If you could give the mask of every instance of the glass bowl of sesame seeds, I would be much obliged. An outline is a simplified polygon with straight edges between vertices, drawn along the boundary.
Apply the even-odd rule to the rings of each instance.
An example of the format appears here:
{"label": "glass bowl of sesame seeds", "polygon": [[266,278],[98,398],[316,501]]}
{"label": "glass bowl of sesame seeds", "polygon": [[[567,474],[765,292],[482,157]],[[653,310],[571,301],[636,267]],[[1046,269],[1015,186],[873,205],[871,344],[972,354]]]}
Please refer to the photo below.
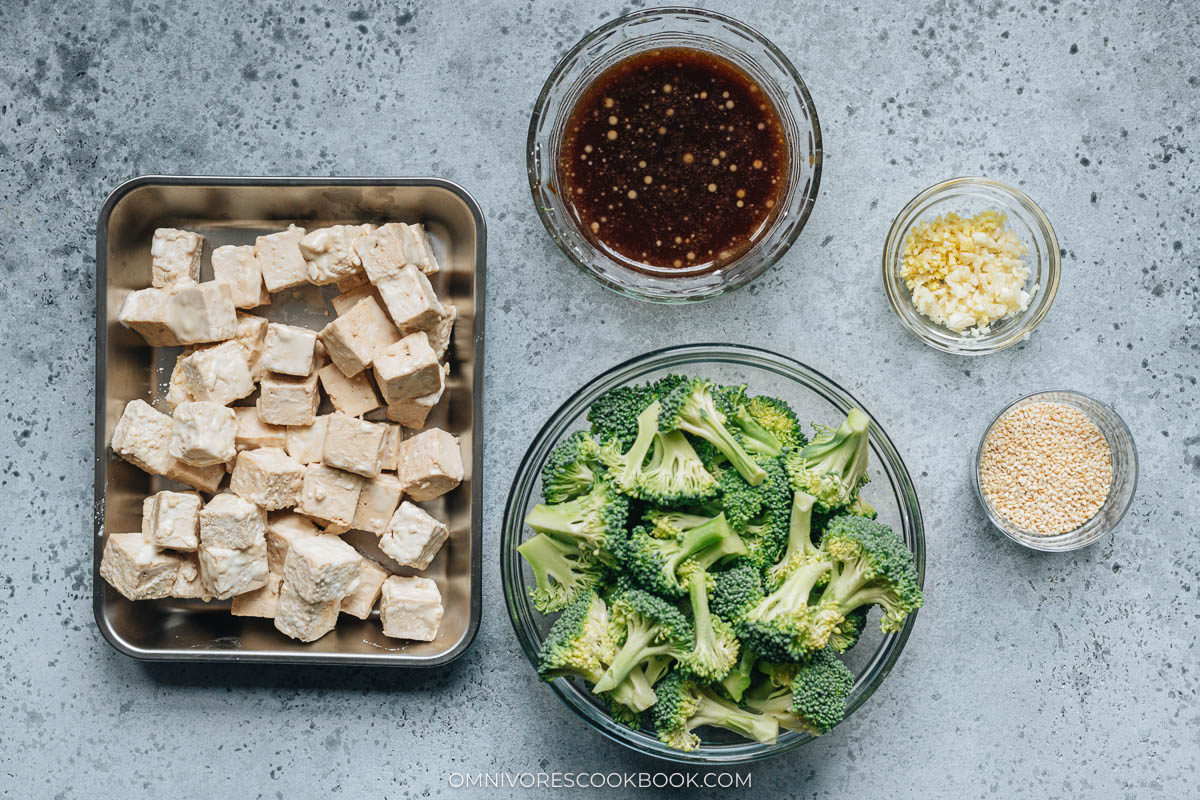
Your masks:
{"label": "glass bowl of sesame seeds", "polygon": [[1034,392],[1015,401],[995,417],[980,440],[973,472],[976,494],[989,521],[1006,536],[1027,548],[1048,552],[1064,552],[1085,547],[1111,533],[1129,509],[1136,491],[1138,468],[1136,448],[1128,427],[1114,409],[1084,394],[1062,390]]}

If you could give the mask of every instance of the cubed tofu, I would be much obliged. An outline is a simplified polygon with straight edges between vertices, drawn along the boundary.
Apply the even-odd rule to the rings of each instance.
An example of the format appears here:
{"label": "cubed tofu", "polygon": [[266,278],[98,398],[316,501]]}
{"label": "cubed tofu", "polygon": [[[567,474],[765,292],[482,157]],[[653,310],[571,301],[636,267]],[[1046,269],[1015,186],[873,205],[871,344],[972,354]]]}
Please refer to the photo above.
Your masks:
{"label": "cubed tofu", "polygon": [[306,283],[308,275],[308,268],[299,248],[299,243],[306,233],[305,229],[292,225],[287,230],[263,236],[257,237],[254,247],[264,282],[269,292],[276,292]]}
{"label": "cubed tofu", "polygon": [[294,506],[299,497],[304,477],[304,466],[287,455],[283,450],[276,448],[262,448],[238,453],[234,470],[231,477],[230,491],[266,510],[276,510]]}
{"label": "cubed tofu", "polygon": [[260,539],[250,547],[238,549],[201,544],[199,555],[201,578],[206,588],[212,596],[218,599],[226,599],[248,592],[266,585],[269,575],[265,541]]}
{"label": "cubed tofu", "polygon": [[290,546],[284,563],[283,578],[308,602],[322,602],[339,600],[355,588],[360,570],[362,558],[355,549],[335,536],[324,535],[299,539]]}
{"label": "cubed tofu", "polygon": [[387,427],[384,448],[384,453],[381,459],[381,470],[395,472],[398,464],[400,443],[405,439],[404,428],[399,424],[388,422],[383,424]]}
{"label": "cubed tofu", "polygon": [[355,248],[362,261],[363,267],[369,280],[376,284],[397,274],[405,265],[412,265],[424,274],[433,274],[440,269],[423,226],[400,223],[390,223],[382,226],[369,235],[363,237],[356,242]]}
{"label": "cubed tofu", "polygon": [[194,466],[210,466],[225,463],[236,456],[237,419],[234,410],[222,404],[209,401],[182,402],[174,411],[172,433],[169,450],[172,456]]}
{"label": "cubed tofu", "polygon": [[325,326],[318,335],[333,362],[347,377],[357,375],[369,367],[377,355],[400,339],[400,335],[374,296],[366,296],[347,312]]}
{"label": "cubed tofu", "polygon": [[122,415],[114,429],[111,445],[114,453],[123,459],[151,474],[164,475],[170,470],[175,459],[169,452],[169,444],[172,433],[172,418],[156,410],[143,400],[138,399],[129,402],[124,409]]}
{"label": "cubed tofu", "polygon": [[167,289],[148,288],[131,292],[123,303],[117,318],[122,325],[141,335],[150,346],[161,347],[177,346],[181,343],[166,322],[166,305],[171,292]]}
{"label": "cubed tofu", "polygon": [[154,231],[151,247],[152,275],[152,286],[158,288],[198,282],[200,277],[201,256],[203,244],[203,236],[193,232],[170,228],[159,228]]}
{"label": "cubed tofu", "polygon": [[239,311],[237,315],[237,328],[234,340],[243,348],[251,377],[254,382],[258,382],[266,371],[259,363],[263,350],[268,322],[265,318],[258,316],[244,313]]}
{"label": "cubed tofu", "polygon": [[453,305],[444,305],[445,313],[432,327],[427,330],[430,345],[440,360],[444,358],[451,342],[453,329],[458,317],[457,307]]}
{"label": "cubed tofu", "polygon": [[170,594],[171,597],[185,599],[199,599],[207,602],[213,599],[211,594],[203,582],[201,575],[198,552],[188,552],[180,555],[180,566]]}
{"label": "cubed tofu", "polygon": [[141,532],[109,534],[104,546],[100,570],[101,577],[128,600],[160,599],[169,596],[176,580],[181,560],[176,554],[159,551]]}
{"label": "cubed tofu", "polygon": [[354,418],[340,412],[329,415],[322,460],[325,465],[370,478],[379,474],[381,461],[384,455],[387,429],[385,425]]}
{"label": "cubed tofu", "polygon": [[286,431],[286,448],[289,455],[304,465],[321,461],[323,452],[328,420],[328,415],[320,415],[314,420],[313,424],[305,426],[287,426]]}
{"label": "cubed tofu", "polygon": [[373,479],[366,482],[361,490],[356,511],[351,525],[355,529],[367,531],[380,535],[385,533],[392,518],[396,511],[403,493],[402,485],[396,476],[386,473],[381,473]]}
{"label": "cubed tofu", "polygon": [[323,285],[337,282],[362,271],[362,263],[353,246],[358,239],[374,230],[374,225],[336,225],[308,232],[299,242],[299,248],[308,265],[308,279],[311,284]]}
{"label": "cubed tofu", "polygon": [[273,573],[281,574],[288,550],[293,542],[303,538],[322,535],[322,531],[308,518],[294,512],[284,512],[269,516],[267,526],[266,539],[269,570]]}
{"label": "cubed tofu", "polygon": [[419,430],[423,429],[432,410],[436,407],[443,397],[445,388],[445,365],[441,371],[442,381],[438,389],[430,394],[420,397],[399,400],[387,404],[386,411],[386,419],[399,423],[412,430]]}
{"label": "cubed tofu", "polygon": [[260,394],[257,400],[257,406],[261,419],[265,422],[278,425],[309,425],[314,423],[319,405],[318,377],[315,372],[305,377],[296,377],[267,373],[260,382]]}
{"label": "cubed tofu", "polygon": [[221,341],[233,338],[237,328],[237,317],[229,285],[208,281],[176,287],[167,298],[165,305],[165,323],[181,344],[196,344]]}
{"label": "cubed tofu", "polygon": [[392,576],[384,581],[381,591],[380,614],[384,635],[394,638],[424,641],[433,641],[436,637],[443,614],[441,595],[435,582],[427,578]]}
{"label": "cubed tofu", "polygon": [[256,406],[233,407],[237,423],[235,446],[238,451],[261,448],[285,448],[287,443],[287,430],[285,426],[273,425],[263,422]]}
{"label": "cubed tofu", "polygon": [[314,350],[317,334],[310,329],[269,322],[267,329],[263,351],[259,363],[267,371],[287,375],[303,377],[313,372],[314,360]]}
{"label": "cubed tofu", "polygon": [[360,476],[321,464],[310,464],[305,469],[302,488],[296,508],[301,513],[327,523],[348,527],[352,523],[364,479]]}
{"label": "cubed tofu", "polygon": [[339,611],[360,619],[366,619],[369,615],[380,595],[383,582],[390,576],[389,572],[376,562],[366,557],[362,557],[357,586],[354,590],[341,599]]}
{"label": "cubed tofu", "polygon": [[235,494],[227,492],[215,495],[199,512],[199,526],[201,545],[240,549],[251,547],[265,537],[267,517],[266,511]]}
{"label": "cubed tofu", "polygon": [[366,284],[343,290],[331,299],[335,312],[339,316],[343,316],[353,309],[358,303],[367,298],[374,298],[378,306],[382,308],[375,289],[370,283]]}
{"label": "cubed tofu", "polygon": [[427,335],[421,330],[389,346],[376,356],[374,363],[374,371],[380,391],[389,404],[402,400],[425,396],[437,391],[443,385],[444,375],[435,353],[429,345]]}
{"label": "cubed tofu", "polygon": [[422,502],[436,498],[457,487],[464,478],[464,468],[459,443],[456,437],[441,429],[433,428],[417,434],[401,443],[397,473],[404,487],[404,492],[415,501]]}
{"label": "cubed tofu", "polygon": [[285,580],[281,585],[274,621],[275,628],[289,637],[305,642],[315,641],[333,629],[337,621],[339,601],[311,603],[298,594]]}
{"label": "cubed tofu", "polygon": [[437,324],[447,313],[437,297],[428,279],[415,266],[406,266],[396,274],[374,284],[393,322],[403,335],[420,330],[427,330]]}
{"label": "cubed tofu", "polygon": [[161,491],[147,498],[150,504],[148,518],[143,520],[143,530],[148,536],[152,544],[159,549],[170,549],[184,551],[195,551],[199,544],[199,513],[201,505],[201,497],[194,493],[166,491]]}
{"label": "cubed tofu", "polygon": [[359,416],[380,407],[382,403],[367,373],[361,373],[348,378],[335,364],[328,364],[318,371],[321,384],[335,409],[344,414],[351,416]]}
{"label": "cubed tofu", "polygon": [[200,467],[190,465],[178,459],[173,459],[171,466],[165,474],[167,479],[186,485],[203,492],[216,492],[227,473],[225,465],[220,465]]}
{"label": "cubed tofu", "polygon": [[210,256],[215,281],[229,285],[233,302],[236,308],[253,308],[270,303],[271,299],[262,278],[262,274],[253,246],[224,246],[215,248]]}
{"label": "cubed tofu", "polygon": [[230,611],[233,616],[268,618],[275,618],[282,579],[279,574],[269,573],[265,585],[257,589],[233,597]]}
{"label": "cubed tofu", "polygon": [[392,517],[379,541],[380,550],[401,565],[423,570],[427,568],[447,540],[449,532],[447,526],[411,502],[406,501],[401,504]]}
{"label": "cubed tofu", "polygon": [[399,236],[404,253],[405,264],[416,266],[424,274],[431,275],[440,271],[440,267],[434,253],[432,245],[424,226],[419,224],[413,225],[399,223]]}
{"label": "cubed tofu", "polygon": [[173,408],[186,401],[209,401],[226,405],[253,393],[254,385],[243,347],[235,341],[228,341],[214,346],[198,348],[179,357],[173,370],[168,395],[168,402]]}

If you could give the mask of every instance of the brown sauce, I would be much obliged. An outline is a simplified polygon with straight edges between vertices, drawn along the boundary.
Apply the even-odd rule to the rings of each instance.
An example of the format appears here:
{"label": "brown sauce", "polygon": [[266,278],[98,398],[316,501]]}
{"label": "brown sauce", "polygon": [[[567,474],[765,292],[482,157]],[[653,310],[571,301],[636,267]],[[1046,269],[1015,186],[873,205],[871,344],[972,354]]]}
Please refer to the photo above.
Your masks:
{"label": "brown sauce", "polygon": [[774,103],[749,75],[732,63],[713,54],[686,48],[664,48],[631,56],[606,70],[582,93],[567,122],[558,165],[561,187],[583,233],[599,247],[632,268],[696,273],[717,269],[737,259],[765,234],[779,204],[789,167],[784,129]]}

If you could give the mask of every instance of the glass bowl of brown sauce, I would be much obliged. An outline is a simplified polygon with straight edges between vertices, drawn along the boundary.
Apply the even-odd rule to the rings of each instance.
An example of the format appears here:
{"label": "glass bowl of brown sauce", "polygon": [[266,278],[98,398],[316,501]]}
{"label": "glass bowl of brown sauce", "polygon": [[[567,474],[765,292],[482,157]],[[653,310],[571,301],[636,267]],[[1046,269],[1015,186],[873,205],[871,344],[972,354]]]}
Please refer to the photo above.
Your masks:
{"label": "glass bowl of brown sauce", "polygon": [[538,213],[555,242],[577,266],[613,291],[656,302],[702,301],[746,284],[776,263],[799,236],[813,207],[819,187],[822,156],[821,131],[812,98],[792,63],[760,33],[729,17],[698,9],[660,8],[623,15],[592,32],[567,53],[546,81],[531,118],[528,146],[528,176]]}

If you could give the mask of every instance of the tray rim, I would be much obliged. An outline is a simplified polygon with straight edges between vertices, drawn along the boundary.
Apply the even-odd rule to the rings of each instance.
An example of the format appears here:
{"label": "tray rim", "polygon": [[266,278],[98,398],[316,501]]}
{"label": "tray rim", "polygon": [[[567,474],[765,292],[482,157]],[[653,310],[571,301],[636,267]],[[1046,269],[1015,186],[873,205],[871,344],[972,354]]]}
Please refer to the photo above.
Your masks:
{"label": "tray rim", "polygon": [[[484,327],[486,296],[486,221],[480,205],[464,187],[447,179],[429,176],[408,177],[318,176],[223,176],[146,174],[127,179],[111,191],[98,212],[96,234],[95,289],[96,293],[94,446],[92,603],[94,620],[104,640],[116,651],[137,660],[151,662],[261,663],[393,667],[420,669],[444,666],[458,659],[472,645],[478,633],[482,609],[482,544]],[[235,651],[137,647],[127,642],[112,628],[104,614],[105,604],[103,585],[99,573],[102,554],[107,456],[105,417],[107,374],[107,260],[108,226],[113,210],[131,192],[149,186],[213,186],[243,188],[270,186],[423,187],[445,190],[464,202],[476,227],[475,259],[472,394],[472,449],[470,605],[467,629],[453,648],[432,658],[397,653],[363,654],[317,652],[285,653],[277,651]]]}

